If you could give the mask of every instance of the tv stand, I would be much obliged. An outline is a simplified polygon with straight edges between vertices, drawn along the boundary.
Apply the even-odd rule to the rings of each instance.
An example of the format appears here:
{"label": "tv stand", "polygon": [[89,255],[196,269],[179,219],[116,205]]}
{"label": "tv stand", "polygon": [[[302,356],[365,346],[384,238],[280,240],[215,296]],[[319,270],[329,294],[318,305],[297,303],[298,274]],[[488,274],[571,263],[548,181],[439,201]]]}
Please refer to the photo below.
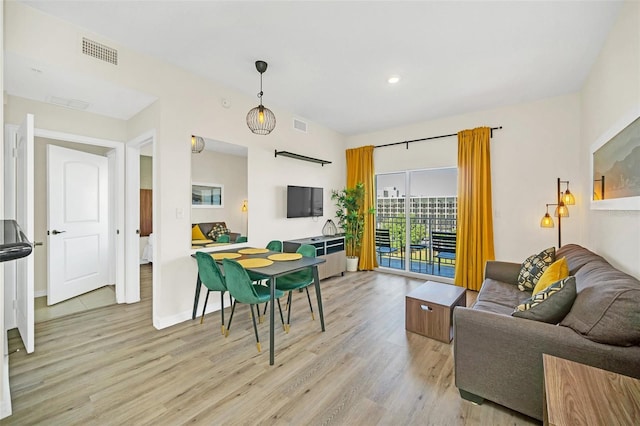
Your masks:
{"label": "tv stand", "polygon": [[295,252],[300,245],[307,244],[316,247],[316,256],[324,258],[327,262],[319,265],[318,268],[319,279],[323,279],[337,275],[344,275],[346,268],[346,257],[344,236],[340,235],[334,236],[321,236],[304,238],[300,239],[283,241],[283,252]]}

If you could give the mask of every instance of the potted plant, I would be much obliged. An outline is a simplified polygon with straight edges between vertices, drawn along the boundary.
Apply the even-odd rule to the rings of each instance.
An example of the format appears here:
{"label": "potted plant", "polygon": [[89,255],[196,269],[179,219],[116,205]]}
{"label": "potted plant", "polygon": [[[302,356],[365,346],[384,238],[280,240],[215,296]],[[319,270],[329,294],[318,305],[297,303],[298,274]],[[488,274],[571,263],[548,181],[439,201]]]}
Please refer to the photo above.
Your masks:
{"label": "potted plant", "polygon": [[352,188],[346,188],[339,191],[333,189],[331,198],[335,201],[337,209],[336,216],[338,219],[338,226],[344,231],[345,247],[347,258],[347,271],[356,271],[358,267],[359,256],[364,228],[365,213],[372,214],[376,211],[373,207],[367,211],[363,211],[363,207],[365,191],[363,183],[359,182]]}

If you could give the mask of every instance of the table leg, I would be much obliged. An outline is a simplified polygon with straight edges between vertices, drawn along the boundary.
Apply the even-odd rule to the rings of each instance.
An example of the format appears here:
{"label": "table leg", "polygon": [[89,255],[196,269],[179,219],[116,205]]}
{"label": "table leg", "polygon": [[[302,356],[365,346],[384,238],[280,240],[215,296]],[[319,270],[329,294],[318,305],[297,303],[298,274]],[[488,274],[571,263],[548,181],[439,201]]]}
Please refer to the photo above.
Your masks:
{"label": "table leg", "polygon": [[192,320],[196,318],[197,308],[199,300],[199,297],[201,289],[201,280],[198,273],[197,278],[195,292],[194,303],[192,316]]}
{"label": "table leg", "polygon": [[273,276],[269,278],[270,290],[270,315],[269,324],[270,346],[270,365],[274,365],[274,345],[275,341],[274,336],[274,316],[275,294],[275,288],[276,280]]}
{"label": "table leg", "polygon": [[318,309],[321,323],[321,329],[324,333],[325,327],[323,311],[322,299],[321,295],[320,282],[319,278],[317,265],[314,265],[312,269],[313,269],[313,273],[316,292],[317,301],[318,305]]}

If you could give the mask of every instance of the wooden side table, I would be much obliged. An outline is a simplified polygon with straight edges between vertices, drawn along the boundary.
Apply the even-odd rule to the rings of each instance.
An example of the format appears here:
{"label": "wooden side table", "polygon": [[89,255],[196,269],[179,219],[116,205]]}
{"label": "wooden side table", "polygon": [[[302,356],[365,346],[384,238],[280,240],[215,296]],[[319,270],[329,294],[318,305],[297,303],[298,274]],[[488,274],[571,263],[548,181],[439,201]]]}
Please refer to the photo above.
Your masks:
{"label": "wooden side table", "polygon": [[543,416],[545,425],[627,425],[638,424],[640,417],[640,380],[619,374],[549,355],[543,353],[544,375],[544,397]]}
{"label": "wooden side table", "polygon": [[454,306],[466,306],[466,290],[462,287],[430,281],[413,290],[406,296],[405,325],[406,330],[447,343],[452,340],[452,316]]}

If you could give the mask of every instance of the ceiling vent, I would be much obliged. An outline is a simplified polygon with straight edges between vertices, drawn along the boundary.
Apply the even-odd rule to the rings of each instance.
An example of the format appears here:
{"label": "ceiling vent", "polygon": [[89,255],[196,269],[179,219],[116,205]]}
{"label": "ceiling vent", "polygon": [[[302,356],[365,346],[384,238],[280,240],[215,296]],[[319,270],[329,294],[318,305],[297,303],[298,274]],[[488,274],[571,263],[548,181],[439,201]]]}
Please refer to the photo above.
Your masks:
{"label": "ceiling vent", "polygon": [[87,38],[83,37],[82,40],[82,53],[97,59],[116,65],[118,64],[118,52],[117,50]]}
{"label": "ceiling vent", "polygon": [[293,125],[294,129],[298,130],[302,132],[307,133],[307,123],[301,120],[294,118],[293,121]]}
{"label": "ceiling vent", "polygon": [[91,105],[84,101],[73,99],[63,98],[54,96],[50,96],[45,100],[49,103],[69,108],[80,110],[85,110]]}

